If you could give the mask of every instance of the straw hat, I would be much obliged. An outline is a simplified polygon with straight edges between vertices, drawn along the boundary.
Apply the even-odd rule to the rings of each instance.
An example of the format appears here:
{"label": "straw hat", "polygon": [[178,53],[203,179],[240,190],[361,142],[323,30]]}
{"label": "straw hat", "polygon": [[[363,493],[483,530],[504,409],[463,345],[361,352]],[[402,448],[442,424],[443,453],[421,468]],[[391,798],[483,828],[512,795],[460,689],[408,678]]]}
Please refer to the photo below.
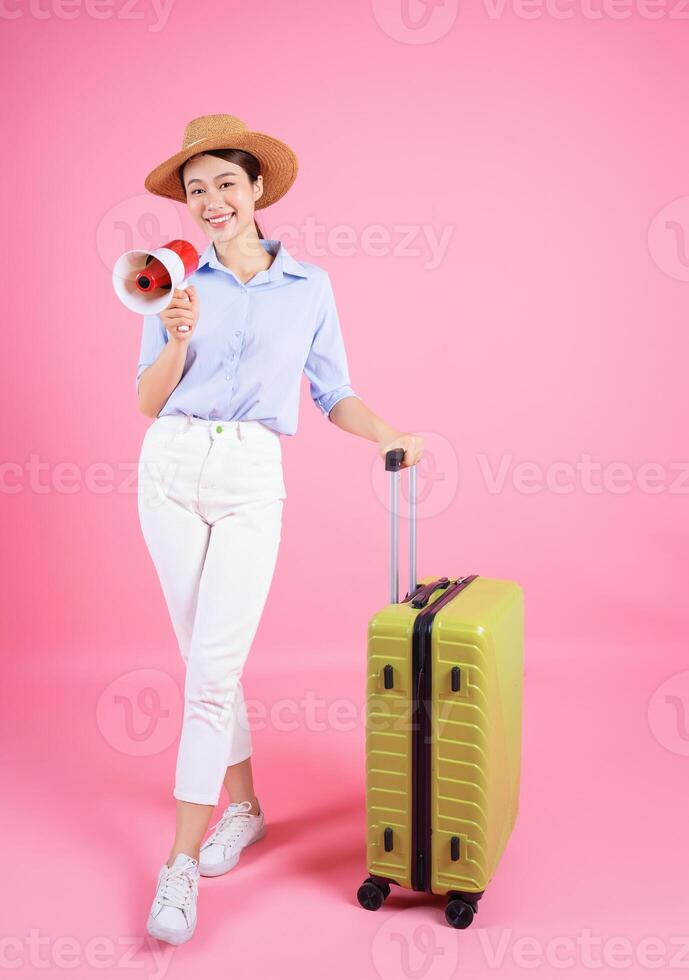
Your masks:
{"label": "straw hat", "polygon": [[186,195],[178,174],[178,168],[191,157],[199,153],[225,148],[234,148],[250,152],[260,160],[263,179],[263,194],[254,205],[256,209],[265,208],[283,196],[293,184],[297,174],[298,164],[296,155],[286,144],[275,138],[259,132],[249,131],[245,123],[237,117],[224,114],[214,114],[195,118],[187,124],[182,142],[182,149],[150,172],[145,180],[145,187],[152,193],[186,204]]}

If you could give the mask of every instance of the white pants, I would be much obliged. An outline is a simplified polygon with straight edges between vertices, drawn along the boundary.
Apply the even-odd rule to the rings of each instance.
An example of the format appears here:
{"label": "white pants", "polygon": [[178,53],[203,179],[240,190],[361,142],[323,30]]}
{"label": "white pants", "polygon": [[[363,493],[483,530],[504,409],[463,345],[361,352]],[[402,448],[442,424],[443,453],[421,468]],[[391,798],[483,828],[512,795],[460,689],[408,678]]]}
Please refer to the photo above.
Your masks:
{"label": "white pants", "polygon": [[186,670],[184,712],[173,795],[179,800],[215,805],[219,800],[226,768],[251,756],[251,740],[240,677],[267,599],[279,548],[285,492],[280,434],[257,421],[210,421],[190,416],[172,415],[156,418],[145,434],[139,458],[138,511],[144,538],[156,569]]}

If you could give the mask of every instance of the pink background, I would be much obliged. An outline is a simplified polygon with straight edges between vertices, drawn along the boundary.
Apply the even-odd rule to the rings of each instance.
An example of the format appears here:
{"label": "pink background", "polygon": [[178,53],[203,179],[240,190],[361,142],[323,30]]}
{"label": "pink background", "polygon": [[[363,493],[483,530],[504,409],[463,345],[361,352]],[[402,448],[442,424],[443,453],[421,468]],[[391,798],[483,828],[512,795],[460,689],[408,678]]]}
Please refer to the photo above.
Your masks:
{"label": "pink background", "polygon": [[[569,977],[592,972],[585,936],[603,965],[596,975],[641,976],[689,964],[686,896],[689,729],[687,574],[689,455],[686,442],[689,260],[688,10],[673,0],[648,8],[639,3],[507,4],[498,16],[487,0],[428,9],[428,25],[406,28],[401,2],[174,3],[162,27],[150,3],[29,7],[27,0],[3,8],[3,131],[8,149],[2,175],[6,278],[3,466],[5,814],[0,964],[28,974],[41,962],[77,977],[123,969],[128,955],[146,977],[188,977],[191,965],[257,977],[367,977],[494,975],[489,948],[502,948],[502,976],[552,976],[570,956]],[[256,786],[269,820],[268,835],[226,879],[202,880],[197,934],[178,951],[144,940],[157,869],[167,856],[173,827],[173,784],[183,667],[136,512],[135,464],[148,420],[138,412],[134,390],[141,320],[117,305],[109,268],[124,248],[152,246],[180,233],[204,247],[184,208],[145,193],[144,175],[179,147],[186,121],[208,112],[229,112],[291,144],[301,161],[297,182],[280,204],[257,215],[267,237],[282,237],[294,255],[327,267],[334,285],[355,390],[386,422],[426,437],[427,453],[420,467],[419,576],[478,574],[516,579],[525,590],[527,615],[522,797],[518,825],[472,929],[458,934],[444,924],[443,904],[397,890],[376,915],[358,908],[354,894],[365,874],[363,693],[367,621],[387,600],[387,522],[384,473],[374,444],[337,430],[311,403],[304,378],[299,432],[283,441],[287,495],[283,540],[271,594],[245,673],[246,698],[261,702],[271,721],[254,732]],[[554,481],[587,456],[604,467],[621,463],[597,494],[575,474],[569,493],[554,492]],[[338,225],[351,229],[351,254],[308,246],[309,221],[332,236]],[[162,713],[146,739],[136,700],[143,687],[158,693]],[[480,461],[508,466],[506,484],[493,493]],[[310,693],[330,719],[320,730],[298,705]],[[434,268],[423,228],[451,238]],[[391,240],[377,255],[364,236],[380,224]],[[129,698],[135,729],[112,707],[117,690]],[[354,722],[333,722],[339,698],[355,708]],[[518,481],[523,463],[535,464],[535,493]],[[412,226],[411,255],[400,254],[402,226]],[[423,25],[424,5],[410,0],[410,15]],[[277,718],[282,698],[297,707]]]}

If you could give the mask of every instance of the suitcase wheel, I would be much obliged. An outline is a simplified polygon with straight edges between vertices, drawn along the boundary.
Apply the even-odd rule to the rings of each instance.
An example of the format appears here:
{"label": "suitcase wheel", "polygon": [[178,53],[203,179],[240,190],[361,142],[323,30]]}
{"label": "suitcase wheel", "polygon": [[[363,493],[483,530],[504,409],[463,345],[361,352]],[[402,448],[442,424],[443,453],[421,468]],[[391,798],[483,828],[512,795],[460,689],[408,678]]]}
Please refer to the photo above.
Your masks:
{"label": "suitcase wheel", "polygon": [[390,886],[385,882],[377,882],[368,877],[359,888],[357,894],[357,900],[362,907],[368,910],[374,911],[379,909],[390,893]]}
{"label": "suitcase wheel", "polygon": [[449,901],[446,907],[445,913],[446,921],[453,927],[459,929],[465,929],[470,926],[477,908],[463,899],[456,898]]}

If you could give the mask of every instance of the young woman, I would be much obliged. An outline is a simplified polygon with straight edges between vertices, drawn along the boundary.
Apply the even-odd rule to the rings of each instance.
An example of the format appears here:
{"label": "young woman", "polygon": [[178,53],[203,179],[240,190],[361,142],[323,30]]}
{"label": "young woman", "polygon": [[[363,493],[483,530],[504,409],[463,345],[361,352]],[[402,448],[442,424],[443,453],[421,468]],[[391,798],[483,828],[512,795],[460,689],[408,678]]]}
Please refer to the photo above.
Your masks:
{"label": "young woman", "polygon": [[[331,283],[324,268],[294,259],[279,241],[264,239],[253,213],[283,197],[296,178],[297,160],[292,150],[274,137],[248,130],[242,121],[227,114],[197,117],[187,125],[181,150],[147,175],[148,191],[186,204],[194,221],[210,240],[186,291],[178,289],[163,314],[145,316],[137,376],[138,407],[155,422],[147,429],[140,452],[138,507],[143,536],[154,563],[186,669],[184,714],[176,767],[176,831],[167,862],[161,867],[147,925],[150,935],[177,945],[190,939],[195,929],[199,873],[215,877],[235,866],[243,848],[264,836],[264,816],[253,786],[250,737],[240,679],[269,591],[279,547],[285,487],[283,482],[281,436],[296,433],[301,373],[307,373],[315,405],[340,428],[378,443],[381,456],[395,446],[405,449],[404,466],[416,465],[422,454],[422,437],[397,431],[375,416],[352,390]],[[223,785],[232,801],[201,844]]]}

